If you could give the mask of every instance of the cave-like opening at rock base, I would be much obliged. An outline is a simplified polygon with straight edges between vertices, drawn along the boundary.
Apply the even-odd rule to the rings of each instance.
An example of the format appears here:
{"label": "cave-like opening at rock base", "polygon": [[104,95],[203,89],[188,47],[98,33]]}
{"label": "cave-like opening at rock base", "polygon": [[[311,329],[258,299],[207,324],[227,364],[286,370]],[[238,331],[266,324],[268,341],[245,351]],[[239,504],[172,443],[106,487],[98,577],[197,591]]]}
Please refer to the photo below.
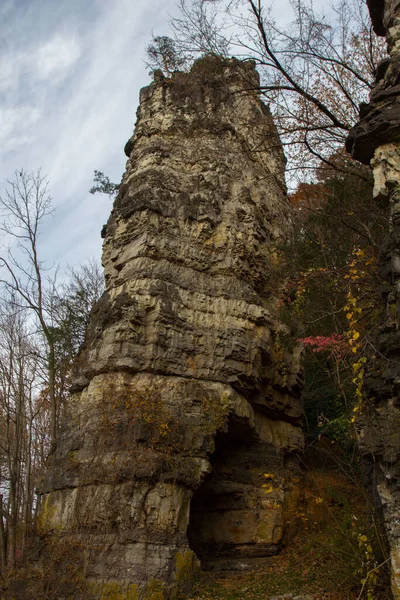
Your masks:
{"label": "cave-like opening at rock base", "polygon": [[201,561],[202,567],[208,569],[214,559],[270,556],[278,551],[282,536],[282,504],[275,503],[275,509],[270,511],[263,483],[263,478],[267,464],[270,470],[277,469],[281,466],[278,453],[270,444],[262,443],[246,419],[231,417],[227,431],[218,433],[215,439],[215,449],[210,458],[211,471],[194,494],[191,501],[189,524],[187,532],[190,547]]}

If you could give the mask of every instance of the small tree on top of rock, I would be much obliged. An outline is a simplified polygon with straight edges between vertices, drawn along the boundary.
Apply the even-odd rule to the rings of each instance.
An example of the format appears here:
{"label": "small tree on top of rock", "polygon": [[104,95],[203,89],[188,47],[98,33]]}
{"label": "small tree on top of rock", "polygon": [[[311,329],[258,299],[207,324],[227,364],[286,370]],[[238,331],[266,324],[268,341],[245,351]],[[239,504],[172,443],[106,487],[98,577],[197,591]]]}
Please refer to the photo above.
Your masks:
{"label": "small tree on top of rock", "polygon": [[169,41],[154,48],[158,68],[175,70],[161,60],[170,58],[167,50],[173,49],[172,56],[186,63],[206,54],[224,57],[235,55],[242,60],[255,60],[260,77],[258,89],[270,106],[289,160],[288,178],[303,180],[308,173],[312,176],[316,168],[321,169],[321,162],[330,169],[338,167],[330,159],[343,145],[349,131],[357,121],[359,103],[367,101],[374,83],[378,63],[385,55],[384,43],[371,34],[370,20],[364,4],[358,0],[335,0],[329,12],[318,11],[309,0],[291,1],[293,21],[283,25],[277,20],[268,2],[260,0],[179,0],[180,13],[170,21],[174,38],[154,38]]}
{"label": "small tree on top of rock", "polygon": [[147,46],[146,51],[147,57],[146,66],[153,72],[160,70],[169,78],[174,72],[186,69],[188,65],[186,57],[177,50],[176,44],[173,39],[167,36],[154,36],[151,43]]}

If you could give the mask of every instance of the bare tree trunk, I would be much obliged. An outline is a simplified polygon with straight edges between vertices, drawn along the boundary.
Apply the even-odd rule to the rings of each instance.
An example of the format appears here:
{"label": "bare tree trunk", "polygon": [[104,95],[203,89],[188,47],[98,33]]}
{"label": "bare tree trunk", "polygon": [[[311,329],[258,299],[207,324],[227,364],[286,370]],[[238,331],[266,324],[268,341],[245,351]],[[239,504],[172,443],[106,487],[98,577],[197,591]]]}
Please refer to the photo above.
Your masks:
{"label": "bare tree trunk", "polygon": [[23,517],[23,533],[21,545],[21,551],[23,552],[25,548],[28,534],[31,530],[32,522],[32,478],[31,474],[32,464],[32,420],[30,417],[27,435],[27,441],[25,454],[26,454],[25,462],[26,466],[25,481],[24,500],[22,513]]}
{"label": "bare tree trunk", "polygon": [[15,473],[13,471],[10,475],[9,504],[9,516],[7,526],[7,567],[14,568],[15,564],[16,554],[17,520],[16,491]]}
{"label": "bare tree trunk", "polygon": [[51,410],[50,436],[51,438],[51,452],[55,449],[57,434],[58,412],[58,406],[56,394],[55,377],[56,364],[55,357],[55,351],[54,344],[53,340],[49,336],[47,341],[49,345],[49,363],[48,367],[49,385],[49,390]]}
{"label": "bare tree trunk", "polygon": [[7,546],[6,541],[6,534],[3,517],[3,496],[4,495],[0,494],[0,568],[1,572],[4,572],[6,565]]}

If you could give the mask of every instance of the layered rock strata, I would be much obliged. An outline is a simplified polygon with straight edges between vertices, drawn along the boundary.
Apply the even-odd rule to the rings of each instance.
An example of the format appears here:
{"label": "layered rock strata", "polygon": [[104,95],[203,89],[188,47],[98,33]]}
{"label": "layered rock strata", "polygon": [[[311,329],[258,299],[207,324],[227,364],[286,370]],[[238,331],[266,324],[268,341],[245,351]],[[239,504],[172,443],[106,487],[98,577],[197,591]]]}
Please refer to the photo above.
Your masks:
{"label": "layered rock strata", "polygon": [[80,358],[67,414],[48,475],[43,484],[42,532],[84,542],[87,559],[86,575],[100,598],[167,598],[191,577],[199,559],[206,561],[211,556],[259,556],[278,552],[288,533],[287,514],[291,515],[298,492],[297,454],[303,445],[298,357],[285,352],[279,340],[284,331],[274,315],[280,278],[277,247],[290,232],[289,207],[285,193],[283,152],[269,112],[254,91],[259,81],[253,64],[233,60],[222,62],[207,57],[195,64],[191,72],[157,80],[141,91],[135,133],[125,147],[129,160],[109,221],[103,230],[106,291],[92,313],[88,336]]}
{"label": "layered rock strata", "polygon": [[380,270],[383,281],[383,296],[386,309],[383,321],[372,346],[372,354],[365,380],[366,397],[362,411],[356,420],[359,446],[367,462],[373,488],[383,508],[391,551],[392,589],[395,598],[400,598],[400,335],[399,331],[400,319],[400,3],[396,0],[369,0],[368,3],[375,33],[387,37],[389,57],[378,66],[376,85],[372,92],[370,103],[361,106],[360,113],[361,120],[351,132],[347,141],[347,148],[357,159],[366,164],[370,162],[374,176],[374,195],[378,200],[389,202],[391,206],[391,222],[390,231],[382,252]]}

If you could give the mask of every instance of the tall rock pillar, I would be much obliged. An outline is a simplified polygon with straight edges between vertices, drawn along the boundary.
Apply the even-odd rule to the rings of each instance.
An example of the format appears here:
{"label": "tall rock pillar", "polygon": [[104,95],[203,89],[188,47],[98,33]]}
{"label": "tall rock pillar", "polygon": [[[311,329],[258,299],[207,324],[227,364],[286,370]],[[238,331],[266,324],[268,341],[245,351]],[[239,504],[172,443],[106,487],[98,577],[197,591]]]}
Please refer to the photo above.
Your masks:
{"label": "tall rock pillar", "polygon": [[259,81],[253,64],[207,58],[195,63],[192,72],[158,80],[142,90],[135,133],[126,146],[127,168],[109,220],[103,231],[106,291],[92,313],[88,336],[80,358],[66,418],[48,476],[43,483],[42,532],[83,541],[87,554],[86,576],[102,598],[164,598],[189,579],[197,563],[216,556],[259,556],[278,552],[288,532],[286,517],[292,511],[298,483],[297,454],[302,447],[299,368],[294,356],[287,353],[279,340],[283,329],[274,316],[280,279],[277,247],[290,231],[289,208],[284,185],[284,155],[269,112],[255,91]]}
{"label": "tall rock pillar", "polygon": [[375,32],[387,38],[389,57],[379,65],[375,87],[369,105],[362,105],[360,111],[360,121],[348,136],[347,148],[355,158],[366,164],[371,163],[375,182],[374,194],[378,200],[391,202],[391,219],[390,230],[381,258],[381,276],[383,280],[383,294],[386,310],[383,323],[374,342],[375,346],[368,373],[365,379],[366,400],[364,408],[357,420],[358,440],[361,451],[369,464],[371,477],[383,508],[388,536],[391,549],[392,588],[395,599],[400,599],[400,101],[400,100],[400,2],[396,0],[367,0]]}

